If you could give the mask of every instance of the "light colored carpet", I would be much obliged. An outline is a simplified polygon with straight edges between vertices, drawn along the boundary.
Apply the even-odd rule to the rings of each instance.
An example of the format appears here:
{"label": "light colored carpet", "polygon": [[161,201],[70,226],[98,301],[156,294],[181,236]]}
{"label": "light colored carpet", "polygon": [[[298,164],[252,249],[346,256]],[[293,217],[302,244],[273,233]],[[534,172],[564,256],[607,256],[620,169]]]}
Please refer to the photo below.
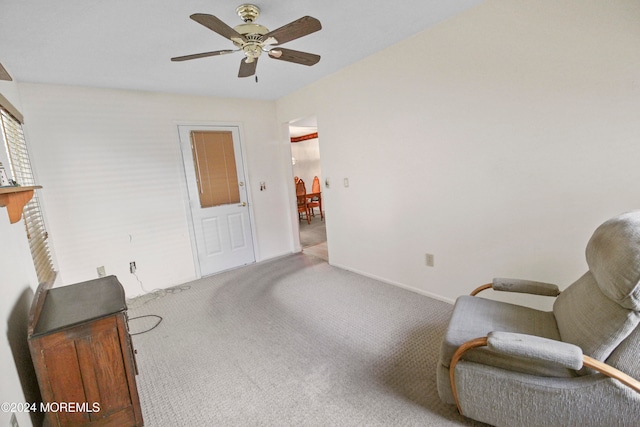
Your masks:
{"label": "light colored carpet", "polygon": [[[448,304],[330,266],[315,256],[298,254],[209,277],[156,294],[149,294],[129,301],[129,318],[153,313],[164,319],[154,330],[133,336],[139,370],[138,387],[146,426],[437,426],[481,425],[460,416],[453,406],[441,404],[436,391],[435,370],[440,344],[452,307]],[[153,326],[153,318],[130,319],[131,333],[140,332]]]}

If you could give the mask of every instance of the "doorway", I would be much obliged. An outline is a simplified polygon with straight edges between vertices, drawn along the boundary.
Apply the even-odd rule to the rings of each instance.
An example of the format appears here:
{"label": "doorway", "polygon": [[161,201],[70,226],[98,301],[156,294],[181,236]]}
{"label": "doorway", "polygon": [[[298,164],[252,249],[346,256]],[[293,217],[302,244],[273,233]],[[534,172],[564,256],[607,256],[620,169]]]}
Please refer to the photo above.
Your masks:
{"label": "doorway", "polygon": [[239,127],[235,126],[187,126],[179,125],[179,135],[188,192],[190,212],[190,227],[192,234],[192,243],[198,276],[202,277],[255,262],[254,245]]}
{"label": "doorway", "polygon": [[[316,196],[308,199],[311,213],[308,221],[305,213],[299,213],[299,238],[303,252],[328,260],[327,236],[326,231],[326,210],[322,198],[324,190],[320,158],[320,145],[316,117],[305,118],[289,123],[289,133],[291,141],[292,164],[293,176],[304,181],[307,195],[313,193],[313,181],[316,176],[318,180],[320,193]],[[295,183],[292,183],[292,190],[295,194],[296,190]]]}

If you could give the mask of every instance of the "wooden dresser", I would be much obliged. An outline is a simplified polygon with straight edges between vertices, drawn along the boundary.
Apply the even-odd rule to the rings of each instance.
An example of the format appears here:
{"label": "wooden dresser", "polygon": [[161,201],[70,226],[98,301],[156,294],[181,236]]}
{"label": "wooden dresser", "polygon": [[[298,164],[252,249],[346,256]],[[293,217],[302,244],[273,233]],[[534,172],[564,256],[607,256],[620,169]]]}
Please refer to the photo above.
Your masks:
{"label": "wooden dresser", "polygon": [[128,331],[125,294],[122,286],[114,275],[67,286],[49,289],[41,284],[34,297],[29,320],[28,341],[43,401],[43,406],[47,408],[45,425],[56,426],[142,426],[143,422],[135,378],[137,371],[134,351]]}

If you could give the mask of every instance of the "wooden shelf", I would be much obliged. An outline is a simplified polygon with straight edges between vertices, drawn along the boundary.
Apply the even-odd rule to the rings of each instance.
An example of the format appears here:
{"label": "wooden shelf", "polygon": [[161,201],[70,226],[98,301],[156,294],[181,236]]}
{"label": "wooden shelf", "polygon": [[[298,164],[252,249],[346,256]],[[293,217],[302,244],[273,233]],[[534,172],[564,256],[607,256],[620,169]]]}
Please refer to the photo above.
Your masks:
{"label": "wooden shelf", "polygon": [[10,223],[15,223],[20,220],[25,205],[30,201],[33,196],[34,190],[37,189],[42,188],[42,186],[12,186],[10,187],[0,187],[0,207],[6,207],[9,215]]}

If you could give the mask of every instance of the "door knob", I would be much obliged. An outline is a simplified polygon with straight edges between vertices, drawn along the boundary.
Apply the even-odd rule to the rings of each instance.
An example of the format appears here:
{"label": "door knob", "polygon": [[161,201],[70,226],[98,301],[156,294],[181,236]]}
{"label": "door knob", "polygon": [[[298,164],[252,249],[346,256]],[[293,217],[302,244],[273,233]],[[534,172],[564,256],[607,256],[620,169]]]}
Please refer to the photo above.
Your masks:
{"label": "door knob", "polygon": [[239,205],[237,206],[242,207],[246,207],[247,205],[247,203],[245,202],[243,202]]}

